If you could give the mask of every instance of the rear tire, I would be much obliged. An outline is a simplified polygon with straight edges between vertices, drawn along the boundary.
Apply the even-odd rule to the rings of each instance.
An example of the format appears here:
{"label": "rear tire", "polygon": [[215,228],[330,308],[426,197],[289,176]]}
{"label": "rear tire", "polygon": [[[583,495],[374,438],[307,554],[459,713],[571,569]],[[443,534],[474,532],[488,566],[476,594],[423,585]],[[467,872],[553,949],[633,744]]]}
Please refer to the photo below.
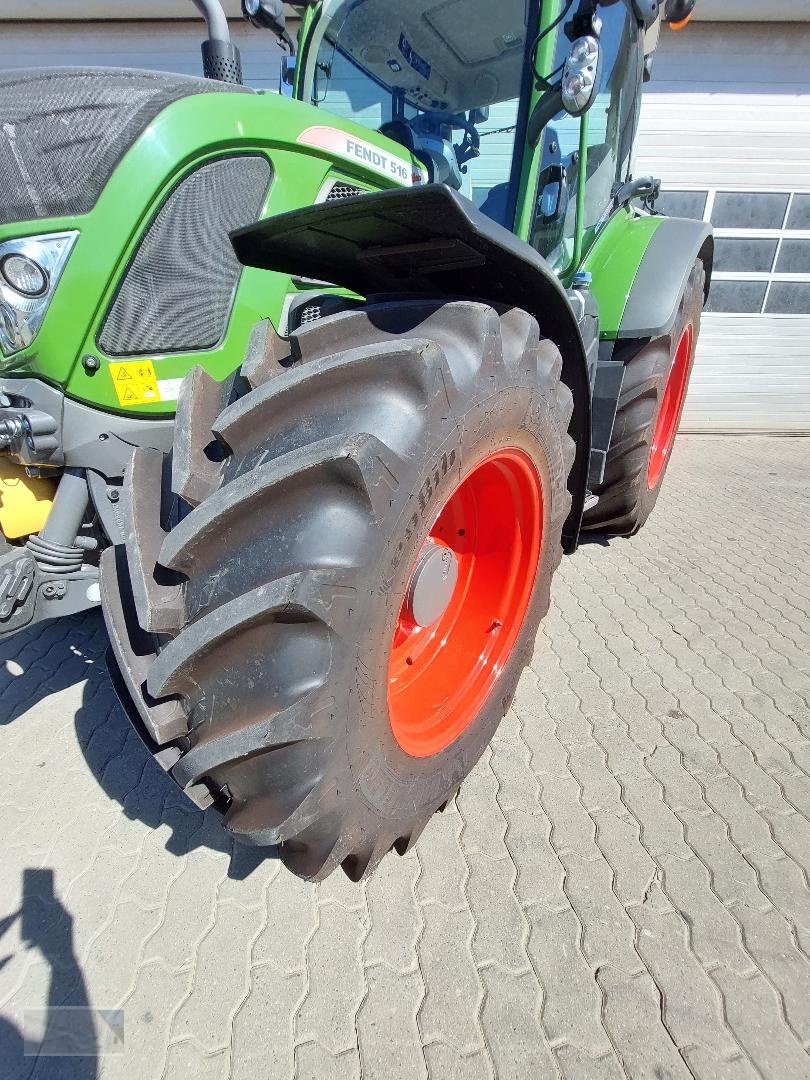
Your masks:
{"label": "rear tire", "polygon": [[[357,881],[393,847],[406,851],[434,812],[450,799],[486,747],[510,703],[521,673],[531,656],[538,624],[548,609],[551,577],[561,558],[561,531],[572,502],[566,486],[575,450],[567,431],[572,409],[571,392],[560,382],[561,355],[522,310],[497,311],[482,303],[403,300],[376,303],[322,320],[295,335],[295,365],[242,369],[252,385],[210,422],[200,444],[189,448],[189,429],[179,421],[174,458],[196,456],[207,483],[186,480],[198,503],[168,529],[145,584],[139,580],[146,544],[135,545],[142,488],[169,469],[147,468],[149,451],[138,451],[133,462],[128,577],[115,602],[133,594],[142,630],[151,630],[155,654],[145,677],[148,703],[179,699],[188,732],[169,741],[180,754],[170,772],[185,789],[207,785],[225,811],[225,826],[240,842],[278,846],[285,865],[305,879],[322,879],[340,864]],[[389,714],[388,671],[395,629],[425,537],[459,482],[505,449],[529,463],[542,489],[542,541],[536,575],[511,648],[484,699],[448,746],[420,757],[402,750]],[[197,372],[184,383],[179,413],[194,418],[211,382]],[[165,590],[163,607],[143,598],[157,583]],[[111,559],[105,568],[105,594],[118,587]],[[502,523],[479,524],[495,538]]]}
{"label": "rear tire", "polygon": [[[584,516],[583,530],[610,536],[632,536],[640,530],[654,509],[662,487],[692,370],[704,299],[705,269],[699,260],[691,271],[671,335],[643,349],[626,363],[625,376],[602,484],[593,489],[600,502]],[[679,346],[687,349],[682,371],[678,371]],[[677,400],[672,400],[672,393],[677,393]]]}

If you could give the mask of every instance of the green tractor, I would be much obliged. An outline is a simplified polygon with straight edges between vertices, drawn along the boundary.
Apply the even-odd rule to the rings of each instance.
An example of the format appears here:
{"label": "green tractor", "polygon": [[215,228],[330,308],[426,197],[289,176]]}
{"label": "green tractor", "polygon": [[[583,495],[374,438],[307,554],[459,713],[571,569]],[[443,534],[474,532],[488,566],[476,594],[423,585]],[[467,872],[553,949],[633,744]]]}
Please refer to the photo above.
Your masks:
{"label": "green tractor", "polygon": [[629,537],[643,525],[658,498],[683,405],[713,260],[710,227],[654,213],[658,183],[630,172],[642,88],[662,23],[688,21],[693,0],[502,0],[494,12],[488,0],[327,0],[306,5],[296,56],[278,0],[244,0],[245,15],[287,44],[280,94],[242,86],[239,59],[217,0],[196,0],[208,22],[203,79],[115,68],[22,70],[0,75],[0,637],[101,603],[109,632],[111,676],[132,721],[155,758],[199,807],[218,806],[229,834],[248,845],[277,845],[286,866],[306,879],[321,879],[339,866],[358,881],[390,850],[406,851],[471,770],[507,711],[549,605],[552,575],[584,533]]}

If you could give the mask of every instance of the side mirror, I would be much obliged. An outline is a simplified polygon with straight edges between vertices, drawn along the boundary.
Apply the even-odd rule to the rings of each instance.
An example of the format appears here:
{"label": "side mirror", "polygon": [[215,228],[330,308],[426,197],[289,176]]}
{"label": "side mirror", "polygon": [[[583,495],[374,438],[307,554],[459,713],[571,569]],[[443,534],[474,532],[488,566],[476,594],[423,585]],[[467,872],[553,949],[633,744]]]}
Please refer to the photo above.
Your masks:
{"label": "side mirror", "polygon": [[291,97],[293,93],[295,79],[297,60],[294,55],[284,55],[281,61],[279,93],[284,96]]}
{"label": "side mirror", "polygon": [[592,105],[600,88],[603,55],[601,45],[597,37],[588,35],[574,41],[565,63],[560,87],[563,107],[568,114],[575,117],[583,115]]}
{"label": "side mirror", "polygon": [[674,29],[682,29],[689,21],[693,15],[696,4],[696,0],[667,0],[664,11],[664,20]]}
{"label": "side mirror", "polygon": [[244,16],[254,27],[268,29],[280,36],[286,34],[286,19],[283,0],[242,0],[242,10]]}

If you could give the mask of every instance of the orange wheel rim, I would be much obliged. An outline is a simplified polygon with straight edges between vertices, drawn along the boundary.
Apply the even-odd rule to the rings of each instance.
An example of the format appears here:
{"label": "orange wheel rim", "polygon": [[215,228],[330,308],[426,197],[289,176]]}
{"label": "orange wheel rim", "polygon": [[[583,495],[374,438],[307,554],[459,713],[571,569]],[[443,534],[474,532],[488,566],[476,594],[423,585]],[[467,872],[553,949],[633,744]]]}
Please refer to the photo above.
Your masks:
{"label": "orange wheel rim", "polygon": [[694,342],[694,330],[691,322],[683,331],[677,347],[675,357],[667,382],[658,415],[649,459],[647,481],[648,489],[653,490],[660,481],[673,447],[686,393]]}
{"label": "orange wheel rim", "polygon": [[542,480],[529,456],[520,449],[503,449],[486,457],[454,489],[430,530],[411,574],[393,634],[388,670],[388,703],[391,728],[398,745],[412,757],[428,757],[447,748],[470,726],[488,697],[514,648],[532,596],[542,545],[544,512]]}

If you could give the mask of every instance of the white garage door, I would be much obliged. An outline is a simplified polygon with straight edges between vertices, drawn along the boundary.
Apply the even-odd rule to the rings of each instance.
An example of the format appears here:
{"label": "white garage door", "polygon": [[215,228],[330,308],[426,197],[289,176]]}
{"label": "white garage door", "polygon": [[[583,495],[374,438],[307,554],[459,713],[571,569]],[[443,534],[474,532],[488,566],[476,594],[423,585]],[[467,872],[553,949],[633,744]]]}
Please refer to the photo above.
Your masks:
{"label": "white garage door", "polygon": [[717,243],[714,281],[682,428],[694,431],[739,431],[810,432],[810,82],[806,59],[810,45],[809,25],[693,24],[684,33],[664,33],[651,82],[646,89],[635,175],[651,173],[663,179],[664,193],[660,206],[665,212],[705,218],[715,224]]}
{"label": "white garage door", "polygon": [[[0,70],[23,67],[58,66],[113,66],[177,72],[182,74],[203,75],[200,46],[206,32],[203,19],[184,21],[133,21],[41,23],[0,23]],[[231,24],[232,37],[241,50],[245,81],[253,87],[278,90],[281,51],[271,33],[254,29],[240,20]]]}

